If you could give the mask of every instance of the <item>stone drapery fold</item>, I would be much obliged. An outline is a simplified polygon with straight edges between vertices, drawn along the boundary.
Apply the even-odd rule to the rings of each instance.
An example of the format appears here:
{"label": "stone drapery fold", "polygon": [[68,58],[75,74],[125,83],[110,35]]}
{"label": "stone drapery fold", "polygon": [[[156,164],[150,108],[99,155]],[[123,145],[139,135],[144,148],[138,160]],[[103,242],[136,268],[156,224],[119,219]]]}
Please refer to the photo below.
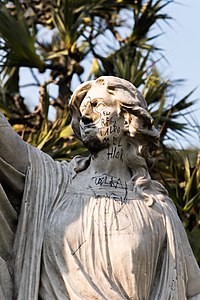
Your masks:
{"label": "stone drapery fold", "polygon": [[[15,212],[11,206],[2,188],[0,188],[1,204],[1,226],[0,235],[3,231],[8,233],[8,237],[1,248],[0,257],[0,277],[1,281],[0,290],[0,298],[3,300],[17,299],[18,300],[37,300],[39,293],[41,264],[42,262],[42,250],[45,227],[48,217],[54,209],[55,204],[63,198],[67,188],[69,180],[74,172],[74,160],[70,163],[62,162],[56,162],[47,155],[35,148],[28,146],[30,164],[26,176],[25,188],[16,234],[15,232],[17,216]],[[183,300],[196,295],[200,293],[200,275],[198,266],[195,260],[182,225],[178,219],[175,208],[171,200],[167,198],[164,202],[158,200],[158,204],[161,208],[165,220],[167,243],[166,250],[161,257],[159,273],[159,281],[152,283],[150,300]],[[11,250],[14,237],[15,236],[14,246]],[[6,217],[5,213],[9,213],[10,218]],[[12,263],[9,258],[12,253]]]}

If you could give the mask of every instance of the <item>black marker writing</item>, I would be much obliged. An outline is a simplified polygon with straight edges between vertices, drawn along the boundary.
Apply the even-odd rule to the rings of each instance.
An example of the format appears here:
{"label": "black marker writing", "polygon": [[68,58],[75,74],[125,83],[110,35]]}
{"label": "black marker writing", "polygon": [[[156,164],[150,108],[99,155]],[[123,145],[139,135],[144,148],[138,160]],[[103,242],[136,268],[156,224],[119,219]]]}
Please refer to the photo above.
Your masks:
{"label": "black marker writing", "polygon": [[109,148],[107,152],[107,158],[110,159],[116,158],[122,161],[123,163],[123,158],[124,150],[121,148],[119,148],[115,146],[112,146],[114,147]]}
{"label": "black marker writing", "polygon": [[122,189],[126,189],[126,184],[123,184],[120,178],[116,178],[116,177],[105,174],[101,175],[103,176],[92,177],[92,182],[97,186],[105,186],[114,187],[115,189],[119,188]]}

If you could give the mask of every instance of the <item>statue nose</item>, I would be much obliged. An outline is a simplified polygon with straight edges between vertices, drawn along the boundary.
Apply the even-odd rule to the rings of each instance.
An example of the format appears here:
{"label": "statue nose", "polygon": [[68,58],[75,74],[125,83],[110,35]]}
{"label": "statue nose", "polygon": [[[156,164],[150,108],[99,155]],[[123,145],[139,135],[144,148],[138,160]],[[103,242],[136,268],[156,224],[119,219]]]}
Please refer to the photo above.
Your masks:
{"label": "statue nose", "polygon": [[83,122],[85,126],[86,125],[90,124],[94,122],[99,118],[99,114],[93,111],[93,108],[91,103],[89,102],[85,105],[84,109],[81,114],[81,118],[80,118],[82,122]]}
{"label": "statue nose", "polygon": [[84,116],[90,118],[90,117],[92,113],[92,107],[90,103],[91,102],[87,103],[87,104],[82,114],[83,116],[84,118]]}
{"label": "statue nose", "polygon": [[84,116],[83,117],[82,115],[81,120],[85,126],[86,125],[87,125],[93,122],[93,121],[90,117]]}

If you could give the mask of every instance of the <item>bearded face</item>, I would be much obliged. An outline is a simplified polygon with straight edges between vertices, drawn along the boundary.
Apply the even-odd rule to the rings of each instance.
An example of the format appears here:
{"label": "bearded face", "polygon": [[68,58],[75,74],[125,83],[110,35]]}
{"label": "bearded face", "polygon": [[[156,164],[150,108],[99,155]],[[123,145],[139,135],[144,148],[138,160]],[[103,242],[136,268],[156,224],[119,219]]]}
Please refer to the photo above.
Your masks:
{"label": "bearded face", "polygon": [[93,90],[91,89],[83,100],[80,106],[80,112],[81,116],[80,121],[80,131],[81,139],[85,145],[92,153],[96,153],[101,150],[107,148],[115,143],[115,141],[120,139],[123,134],[124,124],[124,117],[120,114],[120,110],[119,103],[115,100],[113,96],[107,93],[105,89],[100,88]]}

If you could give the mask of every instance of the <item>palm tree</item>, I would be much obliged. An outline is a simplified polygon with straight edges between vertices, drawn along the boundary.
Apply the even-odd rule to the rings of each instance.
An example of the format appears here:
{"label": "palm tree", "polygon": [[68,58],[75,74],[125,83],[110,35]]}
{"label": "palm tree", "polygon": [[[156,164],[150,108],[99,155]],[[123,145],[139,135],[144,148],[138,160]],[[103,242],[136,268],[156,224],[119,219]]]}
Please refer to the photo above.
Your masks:
{"label": "palm tree", "polygon": [[[161,130],[161,146],[155,154],[158,162],[151,171],[152,177],[164,183],[168,189],[170,196],[174,201],[185,226],[198,261],[200,262],[200,254],[195,240],[200,240],[199,228],[200,224],[200,206],[198,202],[200,196],[199,171],[199,159],[195,162],[188,160],[186,151],[177,151],[167,144],[171,137],[170,131],[176,132],[177,136],[183,135],[189,126],[180,122],[179,115],[184,115],[194,102],[190,100],[191,92],[182,99],[175,99],[173,93],[173,86],[178,83],[161,77],[156,63],[160,51],[156,46],[156,39],[159,35],[152,34],[162,23],[170,21],[171,17],[164,13],[166,6],[170,5],[174,0],[83,0],[43,0],[19,0],[7,1],[3,0],[0,5],[0,61],[1,75],[0,108],[18,133],[27,141],[48,153],[55,159],[64,159],[69,160],[78,153],[84,154],[86,150],[80,142],[74,138],[70,125],[70,116],[67,104],[74,86],[86,80],[102,75],[112,75],[121,77],[130,81],[141,90],[149,105],[149,109],[155,120],[155,125]],[[25,88],[31,92],[34,86],[39,92],[37,105],[33,111],[30,110],[30,103],[25,102],[22,95]],[[32,76],[31,83],[23,84],[23,71],[28,69]],[[49,116],[49,111],[54,107],[55,117],[52,122]],[[193,156],[198,154],[192,149]]]}

